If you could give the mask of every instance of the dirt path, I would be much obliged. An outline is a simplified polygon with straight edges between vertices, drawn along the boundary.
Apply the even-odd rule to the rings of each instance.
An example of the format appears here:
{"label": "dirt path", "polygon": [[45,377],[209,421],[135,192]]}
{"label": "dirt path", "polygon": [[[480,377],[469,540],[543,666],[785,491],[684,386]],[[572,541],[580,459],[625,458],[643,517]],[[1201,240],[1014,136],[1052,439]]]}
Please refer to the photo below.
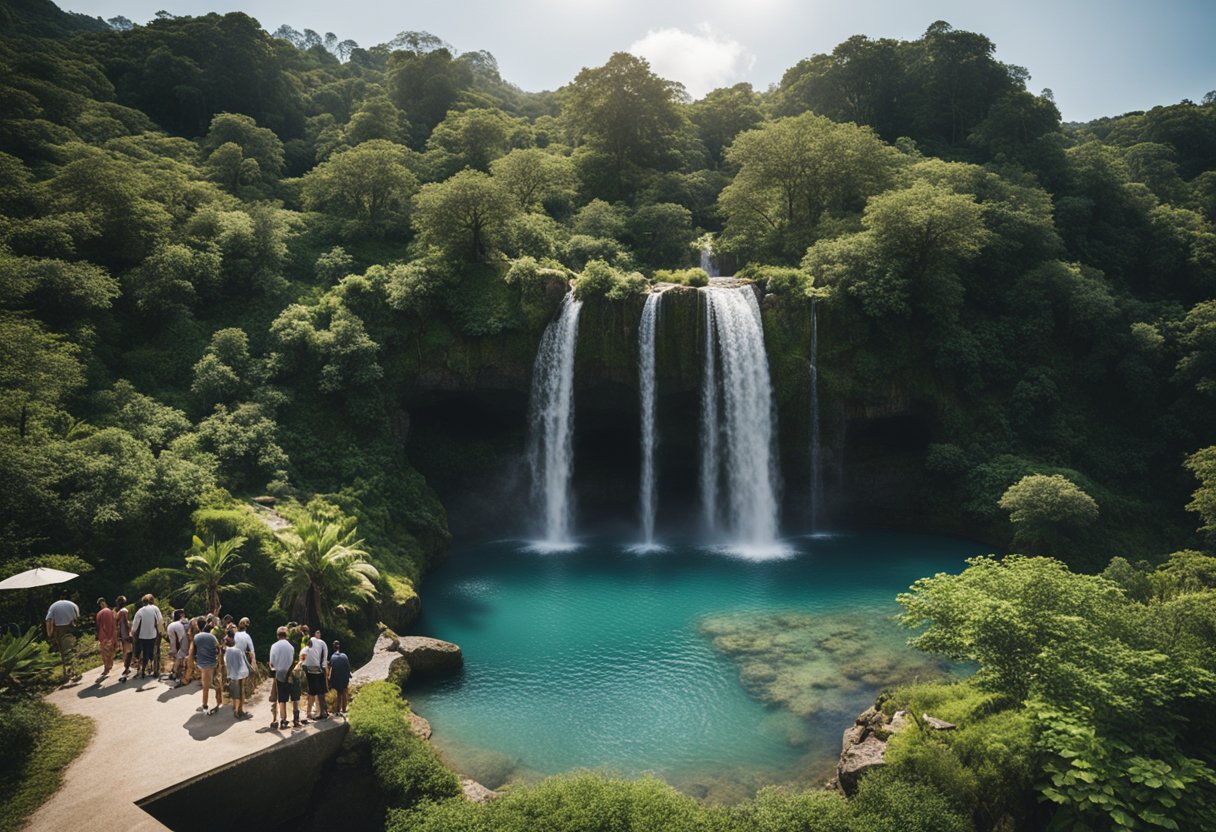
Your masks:
{"label": "dirt path", "polygon": [[109,828],[143,832],[167,828],[137,806],[136,801],[173,785],[279,743],[289,743],[317,731],[337,727],[341,721],[333,719],[286,731],[270,730],[270,706],[264,695],[256,694],[249,709],[255,718],[235,723],[229,703],[215,715],[200,713],[201,692],[197,682],[175,691],[168,684],[151,680],[119,682],[117,669],[108,679],[100,679],[101,667],[85,673],[82,682],[56,691],[45,698],[66,713],[86,715],[96,721],[96,732],[88,748],[68,767],[60,790],[30,818],[26,830],[85,829],[100,823]]}

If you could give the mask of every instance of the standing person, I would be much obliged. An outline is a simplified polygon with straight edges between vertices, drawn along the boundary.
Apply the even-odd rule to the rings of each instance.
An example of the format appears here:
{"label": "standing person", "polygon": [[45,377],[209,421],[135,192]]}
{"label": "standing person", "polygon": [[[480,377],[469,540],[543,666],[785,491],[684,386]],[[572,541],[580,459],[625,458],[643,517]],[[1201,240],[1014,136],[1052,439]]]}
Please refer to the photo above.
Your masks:
{"label": "standing person", "polygon": [[300,653],[299,659],[292,673],[289,690],[293,705],[294,718],[292,727],[299,727],[310,722],[307,713],[302,719],[299,715],[299,703],[302,693],[307,688],[307,673],[305,669],[305,663],[308,657],[308,651],[306,647]]}
{"label": "standing person", "polygon": [[[279,627],[276,633],[276,641],[271,647],[269,657],[269,665],[274,683],[275,694],[272,700],[272,728],[286,729],[288,725],[286,717],[286,704],[291,697],[293,671],[296,665],[295,650],[289,638],[288,627]],[[293,703],[295,723],[299,724],[298,702],[300,697],[297,690]],[[274,720],[274,705],[277,705],[278,721]]]}
{"label": "standing person", "polygon": [[116,598],[115,605],[117,610],[115,615],[117,632],[124,660],[124,668],[119,681],[124,683],[129,675],[133,652],[133,642],[129,618],[128,599],[121,595]]}
{"label": "standing person", "polygon": [[185,670],[186,660],[189,653],[189,638],[187,621],[183,609],[176,609],[173,614],[173,621],[168,628],[168,638],[169,652],[173,663],[172,674],[176,681],[174,688],[185,687]]}
{"label": "standing person", "polygon": [[113,668],[117,647],[117,630],[115,613],[109,607],[105,598],[97,598],[97,604],[99,608],[95,618],[97,640],[103,664],[103,671],[99,679],[108,676]]}
{"label": "standing person", "polygon": [[224,647],[224,663],[227,669],[229,684],[229,697],[232,702],[234,719],[243,720],[253,715],[243,711],[244,699],[244,680],[250,675],[250,667],[247,655],[242,646],[236,644],[234,635],[228,635],[225,640]]}
{"label": "standing person", "polygon": [[48,639],[60,654],[63,671],[63,683],[80,681],[81,675],[75,672],[74,664],[76,643],[75,624],[81,615],[78,606],[70,600],[67,589],[61,591],[60,598],[51,604],[46,615],[45,623]]}
{"label": "standing person", "polygon": [[193,644],[194,638],[201,630],[198,624],[197,618],[188,618],[187,640],[186,644],[187,654],[184,666],[184,672],[183,679],[184,683],[188,684],[194,679],[197,674],[196,667],[193,657],[193,652],[191,648]]}
{"label": "standing person", "polygon": [[[242,617],[238,623],[234,639],[235,645],[240,648],[245,655],[249,666],[249,677],[250,683],[257,682],[254,678],[257,666],[254,644],[251,636],[248,631],[250,626],[250,620],[246,617]],[[249,692],[252,694],[252,687]]]}
{"label": "standing person", "polygon": [[[163,616],[159,608],[155,603],[155,596],[147,594],[141,599],[142,605],[133,618],[131,624],[132,633],[137,645],[137,658],[139,665],[139,678],[144,678],[147,674],[147,668],[156,661],[157,646],[164,626]],[[152,675],[156,675],[160,668],[154,668]]]}
{"label": "standing person", "polygon": [[336,697],[334,713],[338,715],[345,715],[348,704],[348,689],[352,673],[349,657],[341,651],[339,640],[334,640],[332,646],[332,652],[329,657],[329,686],[335,691]]}
{"label": "standing person", "polygon": [[[329,718],[326,697],[327,692],[328,648],[321,636],[321,631],[317,629],[309,642],[307,650],[308,658],[305,664],[308,692],[306,715],[320,720]],[[318,714],[313,717],[313,699],[319,699]]]}
{"label": "standing person", "polygon": [[218,659],[219,644],[212,633],[207,629],[205,620],[201,616],[198,620],[199,632],[195,637],[191,646],[191,656],[200,673],[202,692],[202,711],[207,714],[214,714],[219,710],[220,704],[217,696],[217,703],[213,709],[209,709],[209,696]]}

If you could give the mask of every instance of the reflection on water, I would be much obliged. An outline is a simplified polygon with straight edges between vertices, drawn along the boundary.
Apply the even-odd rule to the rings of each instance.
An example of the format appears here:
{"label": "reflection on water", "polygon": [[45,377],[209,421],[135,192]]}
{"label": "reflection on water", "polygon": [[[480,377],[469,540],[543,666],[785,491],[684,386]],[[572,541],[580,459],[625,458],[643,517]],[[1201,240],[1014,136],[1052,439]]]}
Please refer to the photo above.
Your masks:
{"label": "reflection on water", "polygon": [[458,676],[410,685],[406,693],[416,710],[432,722],[436,747],[459,769],[490,787],[578,768],[600,768],[629,776],[652,771],[691,795],[731,803],[770,783],[814,783],[829,775],[844,728],[884,686],[943,673],[945,666],[906,647],[906,635],[894,623],[895,595],[921,576],[962,569],[964,557],[980,553],[977,545],[945,538],[872,534],[838,535],[790,540],[794,557],[759,563],[669,541],[667,549],[640,557],[615,544],[589,542],[567,554],[535,554],[516,542],[497,542],[454,552],[422,586],[424,614],[414,630],[461,644],[466,668]]}

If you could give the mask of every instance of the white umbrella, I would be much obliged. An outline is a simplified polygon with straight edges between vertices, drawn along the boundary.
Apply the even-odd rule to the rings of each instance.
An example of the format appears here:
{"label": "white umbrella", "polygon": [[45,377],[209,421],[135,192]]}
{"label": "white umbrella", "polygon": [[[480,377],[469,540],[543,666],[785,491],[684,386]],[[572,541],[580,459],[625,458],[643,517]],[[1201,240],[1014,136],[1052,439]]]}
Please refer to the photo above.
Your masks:
{"label": "white umbrella", "polygon": [[79,576],[75,573],[44,567],[38,567],[16,574],[0,582],[0,590],[17,589],[24,589],[66,582]]}

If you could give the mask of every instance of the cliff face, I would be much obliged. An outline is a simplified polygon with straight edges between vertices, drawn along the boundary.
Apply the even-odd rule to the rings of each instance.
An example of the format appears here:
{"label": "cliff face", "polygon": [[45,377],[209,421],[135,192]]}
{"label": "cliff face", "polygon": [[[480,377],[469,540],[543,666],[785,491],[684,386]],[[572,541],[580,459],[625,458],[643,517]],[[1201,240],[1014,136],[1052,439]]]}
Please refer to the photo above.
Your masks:
{"label": "cliff face", "polygon": [[[441,321],[431,321],[420,339],[405,403],[412,413],[411,457],[440,493],[451,514],[454,533],[527,533],[519,524],[528,480],[523,464],[532,366],[543,329],[559,304],[566,287],[555,281],[530,308],[529,328],[486,337],[461,336]],[[935,405],[911,392],[926,389],[923,379],[864,391],[854,380],[858,353],[840,338],[830,303],[818,308],[821,440],[825,511],[830,525],[954,530],[948,518],[925,515],[923,460],[935,420]],[[576,361],[575,489],[580,519],[633,518],[639,472],[638,333],[644,297],[616,301],[587,300],[581,310]],[[659,450],[661,525],[695,518],[700,405],[705,335],[703,294],[692,287],[665,288],[656,331],[656,370]],[[777,414],[779,453],[785,498],[783,528],[792,533],[809,527],[810,481],[810,349],[812,333],[809,298],[761,294],[762,317]]]}

